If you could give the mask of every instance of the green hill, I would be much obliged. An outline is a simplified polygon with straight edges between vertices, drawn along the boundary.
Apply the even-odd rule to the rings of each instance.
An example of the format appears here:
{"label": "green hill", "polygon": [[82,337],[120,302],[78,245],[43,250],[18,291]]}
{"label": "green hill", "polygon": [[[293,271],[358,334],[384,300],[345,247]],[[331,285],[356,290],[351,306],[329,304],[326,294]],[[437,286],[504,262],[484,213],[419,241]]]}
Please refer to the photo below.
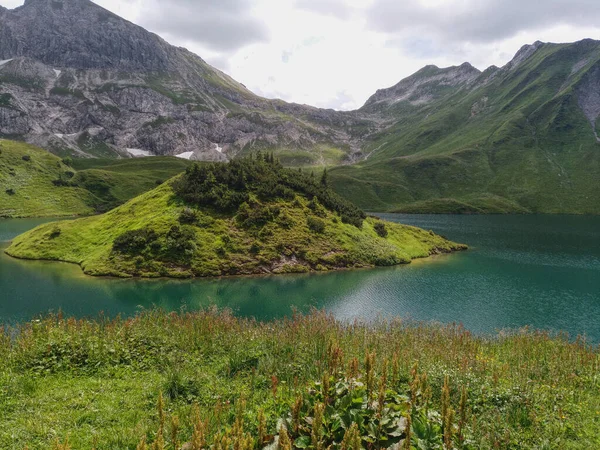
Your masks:
{"label": "green hill", "polygon": [[137,196],[154,188],[158,185],[178,174],[183,172],[193,163],[184,159],[173,157],[146,157],[140,158],[122,159],[118,160],[110,159],[74,159],[72,164],[78,171],[73,181],[93,194],[93,204],[97,212],[104,212],[116,207]]}
{"label": "green hill", "polygon": [[158,157],[115,160],[89,159],[63,160],[37,147],[16,141],[0,140],[0,217],[59,217],[88,215],[109,210],[124,203],[134,197],[148,191],[189,167],[191,163],[183,159],[172,157]]}
{"label": "green hill", "polygon": [[412,259],[465,248],[426,231],[366,217],[363,212],[308,175],[298,171],[283,168],[271,158],[237,160],[228,164],[194,165],[182,175],[154,189],[103,215],[66,222],[43,225],[15,239],[7,253],[17,258],[57,260],[80,264],[86,274],[99,275],[156,277],[160,276],[181,277],[320,271],[343,268],[382,266],[408,263]]}
{"label": "green hill", "polygon": [[337,190],[358,205],[373,210],[417,212],[511,212],[600,214],[600,144],[597,132],[600,104],[598,89],[600,81],[600,41],[586,40],[572,44],[548,44],[539,42],[522,48],[513,60],[502,68],[492,67],[482,73],[468,64],[445,69],[429,66],[391,88],[377,92],[363,108],[362,112],[387,117],[389,126],[371,138],[364,150],[369,159],[356,165],[337,168],[331,171],[332,183]]}
{"label": "green hill", "polygon": [[79,187],[65,186],[67,182],[75,176],[76,171],[63,163],[61,159],[41,149],[24,143],[0,140],[0,217],[30,217],[87,215],[93,213],[92,202],[92,195],[86,190]]}

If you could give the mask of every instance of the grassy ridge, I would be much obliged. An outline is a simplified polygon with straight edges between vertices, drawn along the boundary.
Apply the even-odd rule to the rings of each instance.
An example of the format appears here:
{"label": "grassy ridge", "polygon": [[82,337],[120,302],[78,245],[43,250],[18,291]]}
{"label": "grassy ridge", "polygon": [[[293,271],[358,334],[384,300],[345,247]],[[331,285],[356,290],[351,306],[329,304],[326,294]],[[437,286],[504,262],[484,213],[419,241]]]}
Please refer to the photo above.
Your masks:
{"label": "grassy ridge", "polygon": [[528,58],[515,67],[497,70],[492,79],[484,82],[492,73],[484,73],[472,86],[447,90],[427,102],[412,104],[407,101],[371,106],[396,124],[373,137],[363,151],[371,157],[359,164],[331,170],[331,179],[336,190],[358,205],[371,210],[430,212],[483,212],[600,214],[599,185],[596,181],[600,176],[600,146],[579,102],[590,95],[589,86],[597,82],[600,43],[593,41],[584,41],[569,45],[543,44]]}
{"label": "grassy ridge", "polygon": [[[318,187],[311,177],[261,161],[246,161],[223,166],[209,166],[229,178],[228,168],[241,167],[240,175],[248,187],[238,192],[216,181],[212,172],[202,173],[198,166],[181,177],[142,195],[103,215],[73,221],[43,225],[15,239],[6,253],[17,258],[57,260],[80,264],[86,274],[96,275],[156,277],[160,276],[181,277],[320,271],[342,268],[385,266],[410,262],[414,258],[426,257],[434,253],[449,252],[466,248],[418,228],[389,223],[371,217],[365,220],[347,214],[364,214],[328,191]],[[277,177],[283,177],[298,186],[302,185],[321,193],[324,202],[339,206],[341,214],[322,205],[318,199],[276,183]],[[185,191],[187,202],[172,189],[186,179],[193,190]],[[264,177],[252,184],[249,180],[253,174]],[[198,188],[197,180],[214,180]],[[232,187],[238,184],[238,178],[232,178]],[[194,199],[207,204],[193,203]]]}
{"label": "grassy ridge", "polygon": [[[524,332],[487,338],[475,336],[456,326],[406,324],[399,321],[370,325],[340,323],[322,314],[264,323],[235,318],[226,313],[169,314],[156,311],[125,320],[77,320],[52,317],[0,333],[0,416],[0,447],[8,449],[49,448],[68,439],[71,448],[134,449],[141,441],[163,443],[168,450],[200,438],[203,448],[263,448],[278,432],[278,418],[286,418],[291,439],[301,446],[314,430],[314,409],[326,403],[321,433],[314,433],[317,444],[343,448],[339,439],[348,432],[342,393],[352,379],[372,389],[370,395],[356,384],[354,411],[376,427],[360,426],[361,446],[365,448],[379,428],[377,402],[383,397],[382,419],[405,418],[394,422],[400,438],[406,439],[406,420],[410,416],[411,448],[504,449],[587,449],[600,447],[600,387],[598,377],[600,353],[587,345],[540,333]],[[294,410],[300,420],[301,430],[294,432]],[[307,448],[318,448],[308,439]],[[332,430],[341,423],[341,432]]]}
{"label": "grassy ridge", "polygon": [[92,196],[88,191],[79,187],[67,186],[57,186],[54,181],[74,177],[75,170],[64,164],[61,159],[39,148],[23,143],[4,140],[0,140],[0,217],[53,217],[83,215],[91,214],[94,210],[91,206]]}

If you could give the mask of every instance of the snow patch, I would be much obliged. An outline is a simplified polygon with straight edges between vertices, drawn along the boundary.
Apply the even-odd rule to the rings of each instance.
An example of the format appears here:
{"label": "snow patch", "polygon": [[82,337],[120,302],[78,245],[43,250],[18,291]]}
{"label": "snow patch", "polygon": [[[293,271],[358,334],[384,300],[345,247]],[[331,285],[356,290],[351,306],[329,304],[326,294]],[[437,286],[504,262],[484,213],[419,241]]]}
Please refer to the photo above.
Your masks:
{"label": "snow patch", "polygon": [[128,148],[126,149],[128,153],[135,157],[143,157],[152,156],[154,155],[150,152],[145,150],[138,149]]}
{"label": "snow patch", "polygon": [[78,133],[66,134],[56,133],[53,135],[61,139],[66,138],[74,138],[78,136],[80,134]]}
{"label": "snow patch", "polygon": [[61,73],[62,73],[62,71],[57,69],[53,69],[55,74],[57,78],[60,77]]}
{"label": "snow patch", "polygon": [[190,152],[186,152],[176,155],[174,155],[178,158],[189,160],[190,160],[194,153],[193,151],[188,151]]}
{"label": "snow patch", "polygon": [[223,153],[223,148],[216,143],[214,143],[215,147],[215,150],[220,153]]}
{"label": "snow patch", "polygon": [[12,59],[9,59],[5,60],[0,60],[0,67],[9,62],[13,60]]}

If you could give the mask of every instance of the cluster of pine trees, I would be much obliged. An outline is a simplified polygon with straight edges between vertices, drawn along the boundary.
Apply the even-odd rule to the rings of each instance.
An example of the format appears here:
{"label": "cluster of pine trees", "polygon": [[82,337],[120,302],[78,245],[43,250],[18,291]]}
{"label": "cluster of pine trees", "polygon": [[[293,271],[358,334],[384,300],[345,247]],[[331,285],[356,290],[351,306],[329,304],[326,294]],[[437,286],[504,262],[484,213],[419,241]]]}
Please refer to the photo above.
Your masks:
{"label": "cluster of pine trees", "polygon": [[176,194],[188,204],[201,207],[210,207],[222,213],[235,213],[241,205],[249,200],[252,193],[262,201],[293,200],[298,193],[309,199],[316,198],[324,207],[339,214],[343,222],[361,227],[367,214],[328,188],[327,171],[323,172],[321,178],[318,182],[313,174],[308,174],[301,171],[284,168],[273,154],[258,153],[255,157],[237,159],[225,164],[195,164],[188,168],[183,176],[173,183],[173,188]]}

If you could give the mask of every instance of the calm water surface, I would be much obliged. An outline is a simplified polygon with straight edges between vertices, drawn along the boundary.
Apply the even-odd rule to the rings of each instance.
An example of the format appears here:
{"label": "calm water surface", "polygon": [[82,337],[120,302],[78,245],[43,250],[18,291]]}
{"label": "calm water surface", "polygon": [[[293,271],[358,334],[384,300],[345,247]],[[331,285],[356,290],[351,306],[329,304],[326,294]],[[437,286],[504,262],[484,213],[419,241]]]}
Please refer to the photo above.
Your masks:
{"label": "calm water surface", "polygon": [[[46,312],[61,310],[71,316],[94,316],[100,313],[130,315],[142,308],[158,306],[171,310],[183,308],[191,310],[213,305],[232,308],[239,315],[267,319],[289,315],[293,307],[304,312],[314,307],[327,309],[340,319],[369,319],[398,316],[421,321],[459,322],[475,332],[493,332],[499,329],[528,326],[552,330],[564,330],[573,335],[584,334],[592,341],[600,343],[600,217],[552,216],[425,216],[383,215],[386,219],[419,226],[471,246],[471,251],[414,262],[408,266],[370,270],[348,271],[325,274],[184,281],[99,279],[84,276],[78,266],[60,263],[19,261],[0,255],[0,323],[28,320]],[[39,224],[45,220],[3,220],[0,226],[0,251],[12,237]]]}

